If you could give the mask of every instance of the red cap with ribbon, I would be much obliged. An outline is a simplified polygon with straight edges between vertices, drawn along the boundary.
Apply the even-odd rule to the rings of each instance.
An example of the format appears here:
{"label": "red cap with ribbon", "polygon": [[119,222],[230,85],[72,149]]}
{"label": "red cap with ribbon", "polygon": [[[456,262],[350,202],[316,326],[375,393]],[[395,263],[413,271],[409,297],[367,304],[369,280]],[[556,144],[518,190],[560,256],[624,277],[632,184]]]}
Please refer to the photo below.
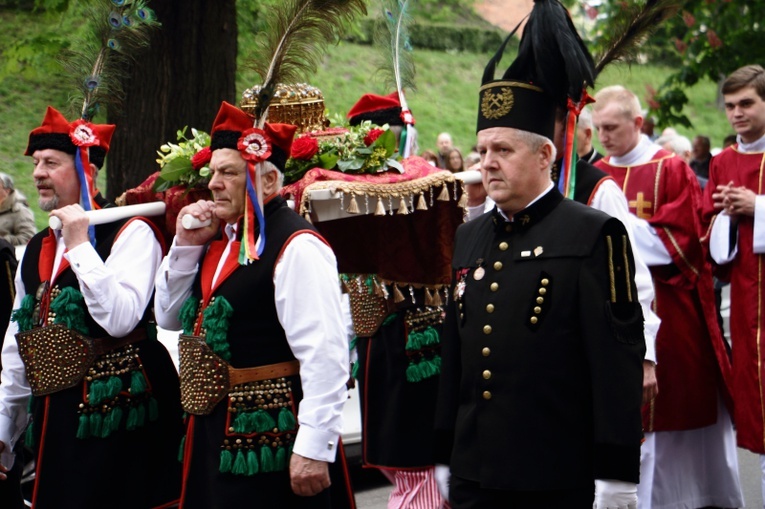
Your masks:
{"label": "red cap with ribbon", "polygon": [[[297,126],[277,123],[273,124],[265,123],[262,129],[253,127],[254,118],[236,106],[224,101],[221,106],[211,129],[211,143],[210,147],[212,151],[223,148],[238,150],[246,162],[246,191],[248,198],[245,203],[243,240],[239,258],[240,265],[258,259],[265,245],[265,222],[261,206],[262,200],[258,199],[259,186],[257,186],[260,164],[266,161],[270,162],[283,172],[290,152]],[[256,246],[255,229],[256,218],[259,225],[260,244]]]}

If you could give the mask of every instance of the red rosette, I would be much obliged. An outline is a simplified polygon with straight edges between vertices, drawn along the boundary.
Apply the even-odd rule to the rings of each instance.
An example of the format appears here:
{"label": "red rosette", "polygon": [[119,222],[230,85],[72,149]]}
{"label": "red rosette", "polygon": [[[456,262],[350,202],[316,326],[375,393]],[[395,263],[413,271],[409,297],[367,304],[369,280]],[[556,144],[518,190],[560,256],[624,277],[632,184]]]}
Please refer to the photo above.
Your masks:
{"label": "red rosette", "polygon": [[270,143],[266,134],[263,130],[256,128],[252,128],[243,132],[237,143],[237,147],[244,159],[253,162],[265,162],[272,152]]}
{"label": "red rosette", "polygon": [[374,128],[369,131],[369,132],[364,139],[364,143],[367,147],[371,145],[384,133],[384,129]]}
{"label": "red rosette", "polygon": [[318,141],[314,138],[308,135],[303,135],[294,141],[291,148],[291,157],[296,159],[309,161],[315,155],[318,153],[319,147]]}
{"label": "red rosette", "polygon": [[198,171],[205,166],[211,161],[212,153],[210,147],[205,147],[199,151],[191,158],[191,162],[193,169]]}
{"label": "red rosette", "polygon": [[71,124],[69,135],[73,144],[79,147],[90,147],[99,145],[99,141],[92,124],[83,119],[79,119]]}

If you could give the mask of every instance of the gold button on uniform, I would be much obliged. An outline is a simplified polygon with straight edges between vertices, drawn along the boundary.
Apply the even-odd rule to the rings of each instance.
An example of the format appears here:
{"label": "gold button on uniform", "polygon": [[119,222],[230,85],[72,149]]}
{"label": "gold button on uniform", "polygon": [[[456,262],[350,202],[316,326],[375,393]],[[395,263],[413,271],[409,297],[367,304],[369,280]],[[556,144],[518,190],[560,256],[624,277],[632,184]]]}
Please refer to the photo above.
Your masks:
{"label": "gold button on uniform", "polygon": [[492,375],[491,371],[487,370],[483,371],[483,375],[482,373],[484,379],[488,380],[490,379]]}
{"label": "gold button on uniform", "polygon": [[464,303],[460,302],[458,307],[459,307],[460,310],[464,309],[463,308],[463,304]]}
{"label": "gold button on uniform", "polygon": [[484,391],[483,394],[483,398],[486,400],[490,400],[492,396],[491,392],[489,391]]}
{"label": "gold button on uniform", "polygon": [[489,313],[493,313],[495,309],[495,306],[492,304],[487,304],[486,308],[486,312]]}
{"label": "gold button on uniform", "polygon": [[498,261],[496,261],[493,266],[496,271],[500,271],[503,267],[503,266],[502,262]]}
{"label": "gold button on uniform", "polygon": [[[541,297],[537,297],[536,302],[538,304],[543,304],[544,300],[544,298],[540,296]],[[461,304],[460,305],[461,307]]]}
{"label": "gold button on uniform", "polygon": [[460,319],[463,320],[464,320],[464,313],[460,313]]}
{"label": "gold button on uniform", "polygon": [[532,316],[530,319],[531,324],[536,324],[538,322],[538,318],[536,316]]}
{"label": "gold button on uniform", "polygon": [[541,280],[541,284],[544,286],[547,286],[549,284],[549,280],[546,278],[545,278]]}
{"label": "gold button on uniform", "polygon": [[484,347],[482,350],[482,354],[484,357],[488,357],[489,356],[491,352],[489,347]]}
{"label": "gold button on uniform", "polygon": [[545,295],[546,293],[546,289],[544,288],[540,288],[539,290],[539,294],[541,295]]}
{"label": "gold button on uniform", "polygon": [[536,314],[540,314],[542,310],[541,307],[537,306],[535,307],[534,308],[534,313]]}
{"label": "gold button on uniform", "polygon": [[488,335],[491,334],[492,330],[492,327],[489,325],[485,325],[483,328],[483,330],[484,334]]}
{"label": "gold button on uniform", "polygon": [[495,282],[490,285],[491,292],[492,291],[496,292],[499,288],[499,284]]}
{"label": "gold button on uniform", "polygon": [[506,251],[509,247],[508,243],[503,241],[498,246],[501,251]]}

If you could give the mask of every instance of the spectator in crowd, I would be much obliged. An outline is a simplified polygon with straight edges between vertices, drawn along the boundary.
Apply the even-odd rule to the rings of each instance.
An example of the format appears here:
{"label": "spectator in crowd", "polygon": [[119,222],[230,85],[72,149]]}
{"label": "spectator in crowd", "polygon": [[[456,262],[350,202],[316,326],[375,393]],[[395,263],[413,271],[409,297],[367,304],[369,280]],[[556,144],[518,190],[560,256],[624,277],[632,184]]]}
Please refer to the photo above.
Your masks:
{"label": "spectator in crowd", "polygon": [[15,246],[25,245],[32,237],[36,232],[36,228],[33,213],[19,193],[15,190],[13,179],[8,175],[4,173],[0,173],[0,237]]}
{"label": "spectator in crowd", "polygon": [[437,167],[438,165],[438,157],[435,152],[434,152],[430,150],[426,150],[422,152],[421,157],[427,161],[430,164]]}
{"label": "spectator in crowd", "polygon": [[592,164],[603,157],[594,147],[592,144],[593,129],[592,122],[592,115],[589,107],[585,107],[580,114],[577,127],[576,141],[577,145],[577,156],[586,162]]}
{"label": "spectator in crowd", "polygon": [[680,156],[686,163],[690,163],[692,156],[692,146],[691,142],[687,137],[680,135],[676,135],[672,136],[662,136],[656,143],[666,150]]}
{"label": "spectator in crowd", "polygon": [[469,169],[479,163],[480,163],[480,155],[475,151],[471,151],[466,157],[465,155],[464,165],[466,169]]}
{"label": "spectator in crowd", "polygon": [[447,163],[446,168],[453,173],[456,173],[464,171],[464,163],[462,155],[459,149],[453,147],[449,152],[447,156],[446,163]]}
{"label": "spectator in crowd", "polygon": [[693,139],[692,148],[692,158],[690,164],[691,167],[697,175],[707,179],[709,178],[709,166],[712,155],[711,150],[710,140],[707,136],[698,135]]}
{"label": "spectator in crowd", "polygon": [[644,111],[643,120],[644,118],[640,131],[641,133],[646,135],[649,140],[653,141],[657,139],[658,135],[654,133],[655,125],[655,118],[651,116],[645,115]]}
{"label": "spectator in crowd", "polygon": [[727,136],[723,139],[723,149],[724,149],[737,143],[737,136],[736,134],[732,134]]}
{"label": "spectator in crowd", "polygon": [[437,143],[438,167],[440,168],[447,169],[447,159],[449,153],[453,147],[453,143],[452,138],[450,134],[446,132],[443,132],[438,135],[437,139]]}

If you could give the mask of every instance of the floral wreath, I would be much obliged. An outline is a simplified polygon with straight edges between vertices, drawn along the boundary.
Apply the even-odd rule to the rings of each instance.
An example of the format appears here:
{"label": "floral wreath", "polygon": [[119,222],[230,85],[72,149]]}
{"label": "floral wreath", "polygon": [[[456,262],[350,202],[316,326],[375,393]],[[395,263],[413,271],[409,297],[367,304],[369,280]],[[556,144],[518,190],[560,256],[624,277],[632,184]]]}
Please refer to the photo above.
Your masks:
{"label": "floral wreath", "polygon": [[381,127],[374,125],[369,121],[365,121],[356,126],[337,127],[324,131],[305,134],[297,138],[292,145],[291,156],[287,161],[285,171],[285,185],[299,180],[309,170],[315,168],[340,171],[345,173],[360,174],[378,173],[394,169],[403,173],[403,167],[394,157],[397,151],[396,137],[387,124]]}
{"label": "floral wreath", "polygon": [[212,155],[210,146],[211,139],[208,133],[192,128],[191,130],[192,138],[186,136],[187,126],[177,132],[177,143],[167,143],[162,145],[157,153],[161,157],[156,161],[160,166],[160,172],[152,187],[155,192],[161,192],[178,185],[183,185],[189,188],[206,186],[209,181],[210,173],[209,165]]}

